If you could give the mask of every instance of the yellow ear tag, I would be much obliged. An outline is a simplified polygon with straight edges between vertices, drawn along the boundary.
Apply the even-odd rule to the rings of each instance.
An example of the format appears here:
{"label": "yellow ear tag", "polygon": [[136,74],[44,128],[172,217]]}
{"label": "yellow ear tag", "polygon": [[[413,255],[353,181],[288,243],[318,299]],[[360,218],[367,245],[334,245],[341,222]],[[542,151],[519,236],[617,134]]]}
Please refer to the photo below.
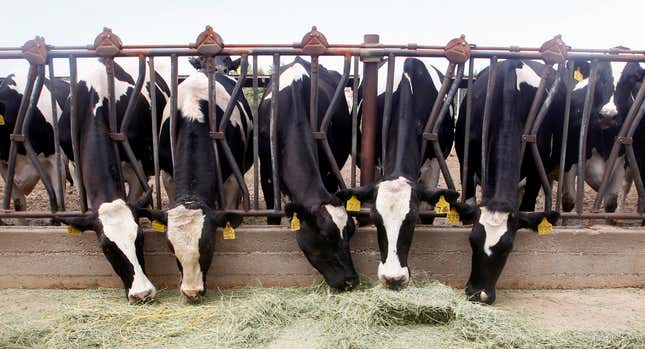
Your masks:
{"label": "yellow ear tag", "polygon": [[0,115],[0,126],[5,125],[5,122],[4,117],[1,113]]}
{"label": "yellow ear tag", "polygon": [[552,224],[545,218],[547,217],[543,217],[541,222],[538,226],[538,235],[550,235],[553,233],[553,229]]}
{"label": "yellow ear tag", "polygon": [[356,212],[360,211],[361,207],[361,203],[359,199],[354,195],[352,195],[350,199],[347,201],[346,206],[346,210],[352,212]]}
{"label": "yellow ear tag", "polygon": [[227,240],[231,240],[236,239],[234,228],[230,225],[230,222],[227,222],[226,225],[223,230],[223,239]]}
{"label": "yellow ear tag", "polygon": [[573,76],[573,77],[576,81],[580,81],[584,80],[584,76],[579,67],[574,71]]}
{"label": "yellow ear tag", "polygon": [[151,229],[156,232],[162,233],[166,232],[165,231],[166,226],[163,223],[156,220],[153,220],[151,223]]}
{"label": "yellow ear tag", "polygon": [[297,213],[294,212],[291,221],[291,231],[299,231],[301,228],[300,221],[297,216]]}
{"label": "yellow ear tag", "polygon": [[459,214],[455,208],[453,207],[447,215],[446,218],[446,223],[448,224],[452,224],[456,225],[460,224],[460,218]]}
{"label": "yellow ear tag", "polygon": [[435,205],[435,212],[439,214],[448,214],[450,211],[450,205],[446,200],[444,196],[442,194],[439,199]]}
{"label": "yellow ear tag", "polygon": [[68,225],[67,227],[67,231],[68,235],[76,236],[80,236],[82,233],[83,232],[73,227]]}

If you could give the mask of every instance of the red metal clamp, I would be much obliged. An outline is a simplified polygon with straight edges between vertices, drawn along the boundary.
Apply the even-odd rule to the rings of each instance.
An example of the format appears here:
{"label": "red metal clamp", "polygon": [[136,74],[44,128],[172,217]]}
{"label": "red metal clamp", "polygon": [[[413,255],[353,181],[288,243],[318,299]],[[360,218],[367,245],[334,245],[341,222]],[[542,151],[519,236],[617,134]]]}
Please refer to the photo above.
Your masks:
{"label": "red metal clamp", "polygon": [[224,47],[223,39],[219,34],[215,32],[211,26],[206,26],[205,30],[199,34],[196,41],[195,46],[198,52],[203,55],[212,56],[216,55],[220,53]]}
{"label": "red metal clamp", "polygon": [[300,44],[305,54],[314,56],[323,54],[327,52],[329,46],[328,42],[326,38],[322,33],[318,31],[316,26],[313,26],[310,32],[307,33],[302,39]]}
{"label": "red metal clamp", "polygon": [[466,62],[470,58],[471,50],[469,45],[465,39],[465,35],[461,35],[460,37],[452,40],[447,43],[444,49],[445,54],[447,59],[452,63],[461,64]]}
{"label": "red metal clamp", "polygon": [[551,64],[552,65],[562,63],[566,61],[568,54],[569,47],[565,44],[561,38],[561,35],[556,35],[553,39],[546,41],[540,48],[540,52],[544,61],[547,65]]}
{"label": "red metal clamp", "polygon": [[44,38],[36,35],[35,39],[27,41],[22,47],[22,52],[29,63],[35,65],[42,65],[47,62],[48,54],[47,46],[46,46]]}
{"label": "red metal clamp", "polygon": [[117,55],[121,50],[123,46],[121,39],[115,34],[114,34],[110,28],[105,27],[102,32],[95,38],[93,47],[98,55],[104,57],[113,57]]}

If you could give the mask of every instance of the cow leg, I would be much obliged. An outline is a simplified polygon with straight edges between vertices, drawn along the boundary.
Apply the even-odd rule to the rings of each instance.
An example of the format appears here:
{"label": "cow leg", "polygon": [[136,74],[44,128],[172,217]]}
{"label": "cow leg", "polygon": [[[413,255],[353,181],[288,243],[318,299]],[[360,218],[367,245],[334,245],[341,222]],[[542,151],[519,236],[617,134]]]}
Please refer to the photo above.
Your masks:
{"label": "cow leg", "polygon": [[234,175],[230,175],[224,183],[224,200],[225,208],[230,209],[235,209],[239,208],[241,202],[242,196],[242,192]]}
{"label": "cow leg", "polygon": [[568,212],[572,211],[575,206],[575,192],[576,194],[575,182],[577,170],[577,165],[573,164],[570,169],[570,170],[565,172],[564,177],[563,189],[562,198],[562,207],[563,211]]}
{"label": "cow leg", "polygon": [[520,211],[534,211],[535,209],[537,197],[542,187],[539,177],[533,175],[529,175],[526,179],[526,184],[524,188],[524,191],[520,206]]}
{"label": "cow leg", "polygon": [[[12,197],[15,211],[27,211],[27,203],[26,198],[34,189],[40,178],[36,170],[28,157],[18,154],[16,158],[15,169],[13,183]],[[0,171],[5,182],[5,185],[7,183],[8,163],[3,161],[2,160]],[[27,221],[24,219],[17,219],[17,225],[27,225]]]}
{"label": "cow leg", "polygon": [[618,205],[617,209],[619,213],[624,211],[626,199],[630,191],[632,184],[633,180],[633,176],[632,172],[629,167],[624,168],[624,174],[622,177],[623,181],[622,182],[622,191],[620,191],[618,199]]}
{"label": "cow leg", "polygon": [[[440,169],[438,161],[435,157],[431,160],[426,159],[426,160],[421,168],[420,173],[419,182],[424,190],[433,190],[437,188],[440,173]],[[432,205],[424,201],[419,203],[419,211],[430,210],[434,209],[434,205]],[[423,224],[433,224],[434,220],[434,217],[421,217],[419,221]]]}
{"label": "cow leg", "polygon": [[162,170],[160,172],[163,183],[168,199],[171,204],[174,202],[175,198],[175,187],[174,180],[171,174],[168,173]]}
{"label": "cow leg", "polygon": [[[627,175],[625,167],[625,161],[624,156],[620,156],[615,163],[613,175],[610,180],[611,180],[607,194],[605,197],[605,212],[611,212],[622,211],[624,204],[624,194],[623,193],[625,189],[627,179]],[[618,201],[623,201],[620,205]]]}
{"label": "cow leg", "polygon": [[131,165],[127,162],[122,162],[122,169],[124,185],[126,182],[128,187],[127,194],[127,203],[133,204],[140,198],[143,193],[143,187],[139,181],[135,171]]}

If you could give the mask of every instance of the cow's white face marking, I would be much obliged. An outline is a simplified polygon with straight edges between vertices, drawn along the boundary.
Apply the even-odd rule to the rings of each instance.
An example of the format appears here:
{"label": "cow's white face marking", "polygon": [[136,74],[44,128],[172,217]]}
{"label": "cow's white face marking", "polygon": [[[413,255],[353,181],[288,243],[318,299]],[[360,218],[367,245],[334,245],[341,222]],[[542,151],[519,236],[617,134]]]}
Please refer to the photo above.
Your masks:
{"label": "cow's white face marking", "polygon": [[614,101],[614,95],[612,94],[609,101],[604,105],[601,108],[600,113],[602,116],[609,117],[613,117],[617,115],[618,113],[617,107]]}
{"label": "cow's white face marking", "polygon": [[479,219],[479,223],[484,227],[485,235],[484,251],[489,257],[492,254],[491,247],[495,246],[508,229],[508,224],[509,213],[507,212],[490,211],[485,207],[481,207],[481,211]]}
{"label": "cow's white face marking", "polygon": [[[48,124],[53,125],[52,107],[51,100],[51,95],[49,90],[44,86],[43,86],[40,97],[37,104],[37,107],[43,115]],[[23,73],[19,74],[15,74],[12,78],[17,85],[8,85],[8,87],[23,95],[26,85],[27,81],[27,77]],[[61,116],[62,112],[60,106],[56,104],[57,115]]]}
{"label": "cow's white face marking", "polygon": [[[296,62],[280,73],[279,84],[279,92],[286,88],[290,86],[293,82],[301,80],[306,76],[310,76],[309,75],[304,66],[298,62]],[[263,98],[267,100],[271,98],[272,90]]]}
{"label": "cow's white face marking", "polygon": [[601,107],[600,114],[606,117],[615,117],[618,113],[617,107],[614,100],[614,96],[618,82],[626,64],[625,62],[611,62],[611,66],[613,78],[613,90],[610,99],[606,104]]}
{"label": "cow's white face marking", "polygon": [[517,78],[517,87],[518,92],[520,89],[520,85],[523,83],[527,84],[533,87],[538,87],[540,82],[540,76],[536,74],[536,72],[527,65],[528,64],[523,63],[521,68],[515,69]]}
{"label": "cow's white face marking", "polygon": [[106,238],[115,243],[116,245],[126,257],[133,267],[134,273],[133,283],[127,294],[131,297],[137,297],[138,294],[147,294],[151,297],[154,297],[156,290],[145,274],[137,258],[136,252],[135,241],[137,237],[138,227],[130,210],[126,204],[122,199],[118,199],[111,202],[100,204],[98,211],[98,217],[103,227],[103,232]]}
{"label": "cow's white face marking", "polygon": [[200,265],[199,241],[201,237],[205,216],[201,209],[188,209],[181,205],[168,211],[168,216],[167,237],[173,247],[175,255],[179,261],[182,267],[182,280],[180,288],[183,291],[204,291],[203,276]]}
{"label": "cow's white face marking", "polygon": [[334,206],[330,204],[326,204],[328,205],[323,205],[331,217],[333,221],[339,230],[341,239],[345,238],[343,237],[343,231],[347,223],[348,216],[346,210],[341,206]]}
{"label": "cow's white face marking", "polygon": [[378,269],[378,274],[379,280],[384,281],[387,279],[397,279],[403,277],[403,282],[409,281],[409,272],[407,267],[402,267],[397,254],[397,245],[400,229],[403,222],[410,209],[410,203],[412,187],[408,180],[402,177],[398,177],[397,179],[381,182],[378,187],[377,195],[375,203],[375,208],[381,216],[387,236],[388,244],[388,249],[385,263],[380,263]]}

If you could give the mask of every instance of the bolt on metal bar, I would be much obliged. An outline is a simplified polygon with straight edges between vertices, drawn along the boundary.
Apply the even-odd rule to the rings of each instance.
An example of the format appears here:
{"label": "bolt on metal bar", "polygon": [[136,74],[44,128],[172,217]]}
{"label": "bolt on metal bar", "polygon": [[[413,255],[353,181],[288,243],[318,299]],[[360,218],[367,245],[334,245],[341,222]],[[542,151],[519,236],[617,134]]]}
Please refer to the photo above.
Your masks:
{"label": "bolt on metal bar", "polygon": [[[208,91],[209,98],[208,109],[208,124],[210,132],[215,132],[218,130],[216,113],[217,113],[216,95],[217,91],[217,77],[219,74],[215,69],[214,56],[208,56],[206,61],[207,65]],[[225,208],[224,193],[224,183],[219,152],[216,139],[211,138],[211,143],[212,143],[216,175],[216,184],[218,196],[217,199],[218,206],[221,210]]]}
{"label": "bolt on metal bar", "polygon": [[569,60],[565,72],[564,71],[565,77],[564,83],[566,88],[565,105],[561,144],[561,148],[558,183],[556,198],[556,205],[555,209],[557,212],[561,212],[561,207],[563,191],[566,159],[566,150],[568,142],[568,138],[570,119],[571,103],[574,84],[573,75],[574,66],[575,62],[573,60]]}
{"label": "bolt on metal bar", "polygon": [[576,210],[578,214],[582,214],[583,207],[584,185],[584,173],[586,160],[587,144],[586,145],[591,112],[598,72],[598,61],[594,59],[591,63],[591,69],[587,93],[583,110],[582,122],[580,132],[580,141],[578,149],[577,188]]}
{"label": "bolt on metal bar", "polygon": [[[105,59],[104,64],[106,68],[107,76],[108,93],[109,101],[108,113],[109,117],[108,119],[109,123],[110,134],[116,134],[118,125],[116,111],[117,111],[116,107],[115,84],[114,58],[110,57]],[[114,154],[117,166],[117,172],[119,179],[121,193],[126,196],[123,172],[121,164],[121,159],[120,152],[117,141],[113,139],[112,142]]]}
{"label": "bolt on metal bar", "polygon": [[13,181],[15,174],[15,170],[18,147],[16,136],[21,135],[22,133],[22,125],[30,100],[38,72],[37,66],[30,64],[27,83],[25,87],[16,120],[10,145],[9,154],[8,170],[7,171],[5,193],[3,200],[3,209],[9,209],[13,190]]}
{"label": "bolt on metal bar", "polygon": [[59,128],[58,130],[59,119],[57,107],[58,105],[53,89],[55,77],[53,59],[49,59],[48,66],[48,73],[52,88],[50,92],[50,101],[52,108],[52,117],[54,141],[56,170],[57,179],[56,188],[57,203],[59,210],[65,210],[65,192],[64,188],[65,182],[65,176],[62,172],[62,158],[60,145]]}
{"label": "bolt on metal bar", "polygon": [[274,194],[273,203],[273,210],[281,210],[281,195],[278,174],[278,161],[277,138],[278,134],[277,129],[279,105],[278,106],[280,65],[280,54],[273,54],[272,77],[272,90],[270,122],[270,147],[272,175],[272,185]]}
{"label": "bolt on metal bar", "polygon": [[170,102],[170,109],[169,132],[170,138],[171,158],[173,166],[173,178],[176,178],[176,152],[177,130],[177,110],[178,76],[178,59],[177,55],[172,54],[171,57],[171,94],[169,104]]}
{"label": "bolt on metal bar", "polygon": [[259,107],[258,74],[258,56],[254,54],[253,58],[253,173],[254,209],[259,209],[259,154],[259,114]]}
{"label": "bolt on metal bar", "polygon": [[359,74],[359,57],[355,55],[353,65],[353,77],[354,75],[352,90],[352,105],[351,112],[352,122],[352,126],[351,163],[350,173],[351,181],[351,186],[352,188],[356,187],[356,176],[357,156],[358,134],[358,93],[360,81]]}
{"label": "bolt on metal bar", "polygon": [[152,134],[153,156],[154,176],[155,198],[154,206],[157,210],[162,208],[161,195],[159,152],[159,127],[157,117],[158,114],[156,102],[156,75],[154,57],[149,57],[148,61],[149,75],[149,91],[151,116]]}
{"label": "bolt on metal bar", "polygon": [[469,59],[469,66],[467,87],[466,102],[465,128],[463,161],[462,178],[461,182],[462,188],[462,192],[461,199],[462,203],[466,201],[466,196],[468,177],[467,179],[470,150],[469,148],[470,144],[470,132],[472,112],[472,87],[474,76],[474,59],[471,55]]}
{"label": "bolt on metal bar", "polygon": [[385,96],[382,120],[381,143],[381,174],[384,175],[387,153],[387,143],[389,131],[391,115],[393,93],[393,89],[395,68],[395,55],[389,54],[387,60],[387,75]]}
{"label": "bolt on metal bar", "polygon": [[494,92],[496,74],[497,62],[498,58],[495,56],[490,59],[489,72],[486,94],[482,124],[481,167],[481,184],[483,188],[486,184],[487,174],[487,163],[488,141],[488,136],[490,124],[490,120],[492,105],[492,99]]}
{"label": "bolt on metal bar", "polygon": [[80,140],[78,106],[78,89],[77,66],[77,56],[69,56],[70,80],[70,124],[71,140],[75,165],[75,176],[74,180],[76,184],[79,195],[79,205],[82,213],[87,211],[87,198],[86,196],[80,156]]}

